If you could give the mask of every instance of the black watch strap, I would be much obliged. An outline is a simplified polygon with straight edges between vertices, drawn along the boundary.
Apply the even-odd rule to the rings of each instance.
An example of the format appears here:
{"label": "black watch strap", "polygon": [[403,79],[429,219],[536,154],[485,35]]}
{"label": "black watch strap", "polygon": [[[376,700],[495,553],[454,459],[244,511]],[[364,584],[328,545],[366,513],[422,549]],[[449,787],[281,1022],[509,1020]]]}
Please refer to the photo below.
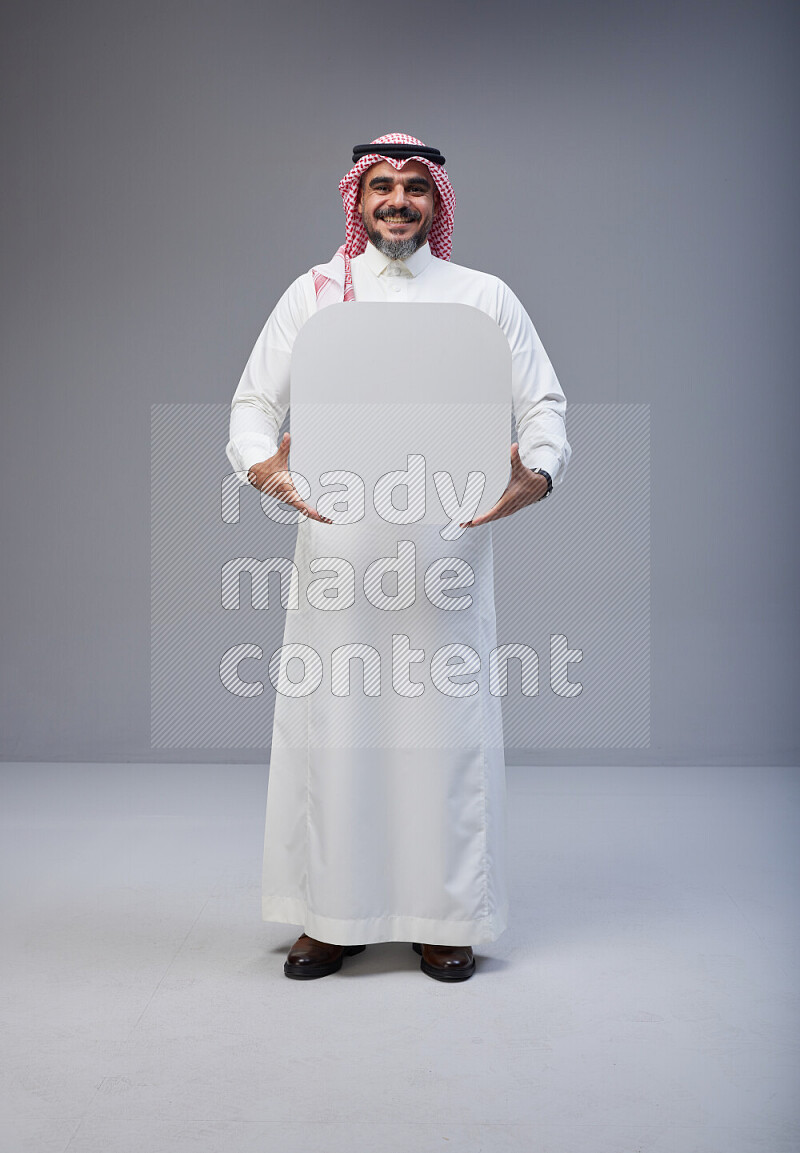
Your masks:
{"label": "black watch strap", "polygon": [[544,476],[547,481],[547,492],[539,499],[544,499],[552,493],[553,485],[552,478],[548,472],[542,468],[536,467],[530,470],[543,476]]}

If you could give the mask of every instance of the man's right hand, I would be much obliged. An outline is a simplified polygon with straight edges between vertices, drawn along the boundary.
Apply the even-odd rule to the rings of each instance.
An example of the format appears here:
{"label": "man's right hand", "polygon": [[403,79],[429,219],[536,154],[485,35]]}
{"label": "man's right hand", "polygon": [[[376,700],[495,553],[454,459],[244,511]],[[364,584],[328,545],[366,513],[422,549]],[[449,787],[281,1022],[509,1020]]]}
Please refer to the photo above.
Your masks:
{"label": "man's right hand", "polygon": [[265,492],[282,502],[293,506],[310,518],[322,523],[332,524],[331,520],[322,516],[302,500],[294,486],[288,467],[288,461],[290,446],[290,433],[285,433],[275,455],[250,467],[247,474],[248,481],[261,492]]}

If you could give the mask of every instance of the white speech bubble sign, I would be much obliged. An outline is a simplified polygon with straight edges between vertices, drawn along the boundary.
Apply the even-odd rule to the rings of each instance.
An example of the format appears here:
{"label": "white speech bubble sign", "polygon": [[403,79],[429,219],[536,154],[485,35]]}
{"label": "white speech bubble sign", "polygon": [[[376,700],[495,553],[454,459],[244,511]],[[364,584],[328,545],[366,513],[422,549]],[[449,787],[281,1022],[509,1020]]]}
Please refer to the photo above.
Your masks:
{"label": "white speech bubble sign", "polygon": [[505,489],[510,475],[511,355],[507,339],[497,324],[481,310],[463,304],[352,302],[325,307],[309,319],[296,338],[291,361],[291,471],[303,475],[311,485],[310,504],[338,522],[450,525],[459,506],[477,515],[491,509]]}

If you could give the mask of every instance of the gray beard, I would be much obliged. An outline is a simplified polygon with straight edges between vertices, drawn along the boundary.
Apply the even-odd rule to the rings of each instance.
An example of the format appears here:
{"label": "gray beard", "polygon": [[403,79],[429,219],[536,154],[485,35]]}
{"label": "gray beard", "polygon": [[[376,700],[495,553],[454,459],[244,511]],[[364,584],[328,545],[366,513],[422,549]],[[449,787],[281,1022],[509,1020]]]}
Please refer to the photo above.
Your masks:
{"label": "gray beard", "polygon": [[378,231],[372,228],[364,220],[364,226],[370,241],[374,247],[391,259],[406,259],[419,249],[426,241],[433,222],[431,219],[427,227],[418,232],[414,237],[400,240],[384,239]]}
{"label": "gray beard", "polygon": [[379,233],[375,232],[369,235],[369,239],[377,249],[391,259],[398,260],[404,260],[413,254],[424,242],[425,238],[419,236],[398,240],[391,240],[383,238]]}

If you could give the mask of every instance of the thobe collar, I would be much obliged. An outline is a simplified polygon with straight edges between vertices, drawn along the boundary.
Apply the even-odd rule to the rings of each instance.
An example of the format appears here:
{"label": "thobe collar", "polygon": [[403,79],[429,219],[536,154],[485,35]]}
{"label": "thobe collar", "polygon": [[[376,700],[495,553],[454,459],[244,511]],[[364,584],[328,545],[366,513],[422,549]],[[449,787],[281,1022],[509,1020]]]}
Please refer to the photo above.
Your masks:
{"label": "thobe collar", "polygon": [[372,243],[368,241],[364,253],[364,261],[375,276],[388,275],[396,275],[416,277],[420,275],[434,259],[433,255],[427,242],[407,258],[401,261],[394,261],[376,248]]}

